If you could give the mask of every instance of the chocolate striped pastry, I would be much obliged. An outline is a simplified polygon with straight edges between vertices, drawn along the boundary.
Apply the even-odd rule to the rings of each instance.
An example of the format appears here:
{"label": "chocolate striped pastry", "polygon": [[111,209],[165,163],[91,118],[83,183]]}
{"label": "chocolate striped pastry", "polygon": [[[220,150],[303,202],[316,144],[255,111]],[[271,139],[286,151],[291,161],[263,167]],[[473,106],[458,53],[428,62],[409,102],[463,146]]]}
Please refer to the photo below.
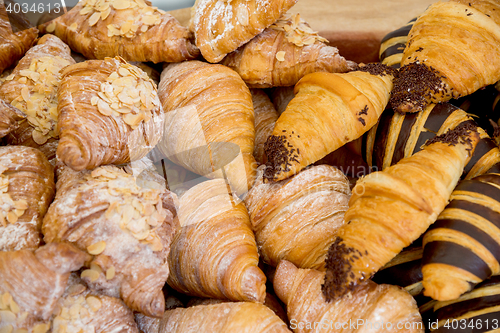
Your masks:
{"label": "chocolate striped pastry", "polygon": [[436,333],[453,332],[468,333],[497,332],[500,327],[500,276],[495,276],[480,284],[472,291],[463,295],[456,300],[444,302],[436,302],[430,305],[433,312],[431,318],[426,322],[430,324],[431,331]]}
{"label": "chocolate striped pastry", "polygon": [[500,174],[489,173],[470,180],[462,181],[455,189],[451,196],[450,202],[424,236],[424,251],[422,267],[424,294],[440,301],[447,301],[455,299],[465,292],[471,290],[474,285],[483,281],[491,276],[500,274]]}
{"label": "chocolate striped pastry", "polygon": [[407,24],[400,28],[391,32],[382,38],[381,43],[379,54],[380,62],[388,66],[396,68],[400,68],[400,64],[402,60],[404,50],[406,46],[408,39],[408,35],[413,25],[417,18],[413,18],[415,19],[410,20]]}
{"label": "chocolate striped pastry", "polygon": [[[378,123],[364,135],[363,139],[359,142],[361,153],[370,167],[377,170],[382,170],[396,163],[402,159],[410,156],[421,150],[423,145],[429,140],[464,122],[473,122],[472,118],[464,111],[448,103],[432,104],[422,112],[411,114],[401,114],[388,109],[384,111]],[[500,161],[500,152],[496,144],[483,129],[479,128],[480,140],[471,158],[465,167],[463,177],[469,179],[482,174],[492,169],[496,170]]]}

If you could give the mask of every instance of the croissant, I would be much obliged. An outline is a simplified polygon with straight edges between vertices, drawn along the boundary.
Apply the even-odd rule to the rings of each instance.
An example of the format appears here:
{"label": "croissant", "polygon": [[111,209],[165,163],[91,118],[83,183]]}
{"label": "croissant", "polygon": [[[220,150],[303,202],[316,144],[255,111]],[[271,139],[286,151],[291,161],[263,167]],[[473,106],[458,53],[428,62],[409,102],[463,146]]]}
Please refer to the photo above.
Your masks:
{"label": "croissant", "polygon": [[300,172],[291,178],[275,183],[265,183],[263,178],[264,166],[259,167],[256,182],[245,198],[245,203],[248,209],[260,254],[264,262],[276,267],[281,260],[287,260],[302,268],[324,269],[325,258],[329,248],[335,239],[336,232],[343,223],[344,214],[347,209],[350,195],[349,181],[341,171],[333,167],[325,165],[311,167]]}
{"label": "croissant", "polygon": [[97,333],[110,332],[139,333],[137,325],[134,319],[134,314],[120,299],[93,292],[85,286],[76,274],[72,274],[66,290],[58,302],[51,321],[53,332],[60,332],[65,330],[68,332],[93,332]]}
{"label": "croissant", "polygon": [[69,244],[47,244],[34,251],[29,250],[9,251],[0,251],[0,309],[0,329],[4,332],[11,332],[17,329],[23,329],[35,332],[48,330],[50,317],[65,289],[71,272],[79,269],[87,259],[88,255]]}
{"label": "croissant", "polygon": [[75,63],[72,57],[70,48],[58,38],[52,35],[46,35],[39,39],[36,46],[32,47],[20,61],[10,76],[6,77],[6,81],[0,88],[0,97],[26,114],[27,118],[19,123],[19,128],[12,132],[7,138],[7,143],[15,145],[24,145],[39,148],[50,160],[54,158],[57,147],[57,141],[58,137],[56,127],[58,121],[57,94],[60,83],[60,71],[65,67]]}
{"label": "croissant", "polygon": [[267,95],[263,90],[255,89],[251,89],[252,99],[254,111],[255,123],[255,145],[253,153],[256,161],[260,164],[265,164],[265,159],[264,144],[268,137],[272,133],[275,123],[279,116],[271,101]]}
{"label": "croissant", "polygon": [[113,166],[99,167],[90,172],[86,170],[78,172],[64,166],[59,166],[59,172],[56,197],[44,218],[42,229],[45,242],[70,242],[93,256],[91,262],[86,264],[87,269],[80,274],[82,278],[92,290],[100,291],[108,296],[121,298],[131,309],[153,317],[159,317],[165,310],[165,301],[162,290],[169,272],[167,261],[170,243],[177,227],[175,222],[174,195],[165,190],[143,188],[139,187],[135,177]]}
{"label": "croissant", "polygon": [[473,179],[461,182],[455,189],[451,195],[450,202],[439,216],[437,220],[426,233],[423,240],[424,250],[422,271],[423,277],[424,294],[440,301],[447,301],[455,299],[467,291],[471,290],[473,286],[494,275],[500,274],[500,257],[498,249],[500,248],[500,231],[498,227],[500,200],[500,174],[486,174]]}
{"label": "croissant", "polygon": [[35,28],[29,28],[14,33],[10,23],[8,15],[3,0],[0,4],[0,74],[6,69],[15,64],[15,62],[21,58],[31,46],[38,36],[38,30]]}
{"label": "croissant", "polygon": [[227,55],[220,63],[237,71],[250,88],[266,88],[278,86],[294,86],[304,75],[315,72],[346,72],[356,68],[358,64],[347,60],[339,54],[338,49],[327,45],[328,41],[314,32],[306,22],[300,18],[299,14],[292,15],[288,14],[282,17],[261,33],[235,51]]}
{"label": "croissant", "polygon": [[398,254],[403,248],[408,246],[415,240],[433,223],[444,208],[453,189],[456,185],[465,165],[477,143],[479,136],[474,125],[470,123],[465,123],[428,142],[426,147],[419,152],[382,171],[372,173],[358,181],[353,189],[348,209],[345,215],[346,224],[339,228],[335,241],[330,248],[326,262],[327,273],[323,290],[328,301],[343,295],[356,288],[359,283],[370,278],[378,270]]}
{"label": "croissant", "polygon": [[98,1],[86,0],[80,2],[68,12],[63,15],[40,26],[40,30],[45,33],[53,33],[64,41],[76,52],[80,53],[88,59],[104,59],[108,57],[120,56],[129,61],[152,62],[177,62],[196,58],[199,54],[199,50],[191,43],[192,36],[188,30],[184,27],[171,15],[151,5],[148,0],[104,0]]}
{"label": "croissant", "polygon": [[269,1],[253,0],[237,0],[229,1],[207,0],[196,0],[192,10],[190,25],[190,30],[195,34],[196,45],[200,50],[202,55],[208,62],[215,63],[219,62],[228,54],[249,41],[275,22],[295,4],[298,0],[273,0]]}
{"label": "croissant", "polygon": [[258,253],[248,214],[244,204],[236,196],[232,195],[225,181],[220,178],[203,182],[191,188],[181,196],[178,211],[181,230],[174,237],[168,259],[170,274],[167,282],[174,289],[180,292],[194,296],[226,299],[238,301],[252,301],[263,302],[266,294],[266,277],[258,266]]}
{"label": "croissant", "polygon": [[347,143],[359,137],[374,125],[387,104],[392,86],[393,73],[394,69],[380,64],[373,64],[362,67],[360,71],[356,71],[343,74],[331,73],[316,73],[308,74],[299,81],[295,87],[295,97],[291,100],[286,109],[276,123],[271,137],[267,140],[265,149],[268,160],[265,179],[277,181],[289,177]]}
{"label": "croissant", "polygon": [[389,285],[378,285],[370,280],[360,286],[348,297],[337,298],[332,302],[325,302],[320,288],[324,278],[324,273],[313,269],[300,269],[284,259],[278,266],[273,284],[277,295],[286,305],[288,317],[290,318],[290,326],[296,333],[309,332],[401,332],[409,333],[414,332],[424,332],[424,327],[414,299],[405,291],[397,287]]}
{"label": "croissant", "polygon": [[220,333],[224,332],[259,333],[273,333],[290,332],[284,322],[270,309],[264,305],[252,302],[229,302],[217,304],[207,305],[202,305],[186,308],[179,308],[172,310],[166,311],[163,316],[160,325],[159,332],[180,333]]}
{"label": "croissant", "polygon": [[[473,122],[473,118],[464,111],[448,103],[442,103],[428,105],[421,113],[407,113],[403,114],[387,109],[380,118],[378,123],[363,136],[362,141],[357,142],[357,149],[371,168],[377,170],[383,170],[392,165],[397,163],[402,159],[408,157],[421,150],[424,144],[435,137],[444,133],[462,123]],[[470,179],[499,167],[497,165],[500,161],[500,151],[495,143],[482,128],[478,128],[480,139],[471,158],[464,168],[464,179]]]}
{"label": "croissant", "polygon": [[456,300],[444,302],[434,302],[430,308],[431,315],[429,328],[438,332],[449,331],[451,332],[450,328],[459,328],[462,332],[464,325],[468,327],[474,327],[476,322],[482,324],[475,327],[474,332],[493,332],[498,329],[498,319],[500,315],[499,307],[500,303],[499,299],[500,293],[500,276],[494,276],[478,285],[474,290],[463,295]]}
{"label": "croissant", "polygon": [[57,159],[75,170],[92,169],[100,165],[128,163],[144,157],[160,139],[163,129],[164,117],[154,82],[143,71],[119,58],[108,58],[104,60],[92,60],[66,67],[62,72],[62,79],[58,95],[59,126],[60,139],[57,149]]}
{"label": "croissant", "polygon": [[163,139],[157,147],[167,158],[193,172],[209,178],[227,178],[232,188],[239,194],[246,193],[254,182],[256,163],[253,156],[255,135],[254,114],[250,91],[236,72],[224,66],[204,63],[199,61],[191,61],[178,64],[170,64],[162,73],[159,88],[159,96],[166,113],[166,124]]}
{"label": "croissant", "polygon": [[0,195],[1,204],[0,215],[0,251],[12,251],[24,249],[34,250],[39,247],[42,240],[41,229],[42,220],[55,194],[54,174],[52,167],[45,156],[38,149],[22,146],[0,147],[0,180],[1,184]]}
{"label": "croissant", "polygon": [[479,0],[474,1],[458,0],[436,3],[430,6],[415,22],[410,32],[407,45],[404,51],[400,72],[395,81],[390,103],[393,109],[399,112],[414,112],[422,110],[430,103],[437,103],[468,95],[481,88],[494,83],[500,79],[500,63],[491,60],[500,57],[500,5],[497,1]]}
{"label": "croissant", "polygon": [[417,18],[414,18],[405,25],[389,33],[382,38],[379,52],[379,56],[380,62],[388,66],[398,69],[400,68],[401,62],[403,57],[403,53],[406,47],[408,40],[408,35],[412,28]]}
{"label": "croissant", "polygon": [[26,118],[26,115],[18,109],[14,107],[10,104],[6,102],[2,99],[0,99],[0,138],[4,137],[19,127],[18,123]]}

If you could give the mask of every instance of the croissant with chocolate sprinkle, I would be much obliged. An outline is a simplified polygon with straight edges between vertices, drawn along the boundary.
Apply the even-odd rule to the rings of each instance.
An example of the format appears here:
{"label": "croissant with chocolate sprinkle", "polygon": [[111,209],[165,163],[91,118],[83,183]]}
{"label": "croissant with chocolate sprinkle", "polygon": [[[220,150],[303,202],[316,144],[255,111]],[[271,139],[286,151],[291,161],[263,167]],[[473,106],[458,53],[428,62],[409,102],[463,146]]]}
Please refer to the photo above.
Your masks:
{"label": "croissant with chocolate sprinkle", "polygon": [[416,112],[422,110],[430,103],[442,102],[468,95],[481,88],[494,83],[500,79],[500,62],[493,60],[500,58],[500,5],[499,1],[477,0],[472,1],[460,0],[445,2],[439,2],[432,5],[417,19],[410,32],[408,42],[404,51],[400,72],[395,81],[390,103],[395,110],[401,112]]}
{"label": "croissant with chocolate sprinkle", "polygon": [[344,295],[369,278],[421,235],[437,218],[446,205],[450,196],[462,173],[464,166],[470,158],[479,138],[476,128],[473,124],[467,122],[429,141],[424,149],[417,153],[380,172],[374,172],[359,180],[353,189],[345,219],[346,223],[337,231],[337,238],[330,248],[326,261],[327,270],[323,291],[327,300]]}
{"label": "croissant with chocolate sprinkle", "polygon": [[388,102],[395,70],[382,64],[367,64],[356,71],[345,73],[327,73],[319,72],[306,75],[295,85],[295,95],[277,121],[272,134],[265,143],[265,150],[268,160],[265,175],[265,179],[276,181],[288,178],[313,163],[350,141],[356,139],[375,125]]}

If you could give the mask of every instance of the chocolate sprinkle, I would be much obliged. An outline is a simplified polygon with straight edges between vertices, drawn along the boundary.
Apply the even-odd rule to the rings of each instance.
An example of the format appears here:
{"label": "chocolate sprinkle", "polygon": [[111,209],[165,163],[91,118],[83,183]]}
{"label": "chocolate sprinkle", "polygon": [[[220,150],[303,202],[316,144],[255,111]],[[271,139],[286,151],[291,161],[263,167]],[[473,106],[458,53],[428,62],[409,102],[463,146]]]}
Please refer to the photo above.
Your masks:
{"label": "chocolate sprinkle", "polygon": [[445,78],[437,72],[434,68],[418,62],[414,62],[404,66],[400,69],[399,73],[394,80],[394,87],[391,93],[391,97],[389,102],[391,107],[395,110],[402,113],[407,112],[416,112],[424,109],[428,104],[434,100],[434,96],[441,94],[445,96],[448,92],[442,79]]}
{"label": "chocolate sprinkle", "polygon": [[355,70],[370,73],[368,74],[381,76],[390,75],[394,76],[397,74],[397,70],[394,68],[381,63],[371,63],[367,64],[363,64],[358,66]]}
{"label": "chocolate sprinkle", "polygon": [[300,153],[298,149],[293,148],[293,145],[288,142],[285,135],[277,136],[271,135],[265,143],[264,150],[266,154],[267,158],[266,168],[264,172],[263,176],[266,181],[274,181],[277,175],[283,172],[288,172],[292,162],[300,163],[301,162],[297,159]]}
{"label": "chocolate sprinkle", "polygon": [[364,276],[358,281],[354,281],[355,276],[352,270],[352,262],[363,255],[359,250],[345,246],[341,237],[336,237],[336,239],[329,249],[327,255],[325,262],[326,271],[323,285],[322,286],[322,291],[327,302],[334,300],[335,298],[343,296],[354,289],[358,283],[364,280]]}
{"label": "chocolate sprinkle", "polygon": [[470,153],[473,149],[472,142],[470,135],[471,132],[477,132],[477,125],[472,121],[466,121],[461,123],[453,129],[448,130],[447,132],[441,135],[437,136],[430,140],[425,143],[426,146],[437,142],[446,143],[451,146],[454,146],[458,144],[465,144],[470,147],[466,150]]}
{"label": "chocolate sprinkle", "polygon": [[362,117],[358,117],[358,119],[357,120],[362,123],[363,126],[366,126],[366,122],[365,121]]}
{"label": "chocolate sprinkle", "polygon": [[366,104],[365,107],[357,114],[360,115],[367,115],[368,113],[368,107]]}

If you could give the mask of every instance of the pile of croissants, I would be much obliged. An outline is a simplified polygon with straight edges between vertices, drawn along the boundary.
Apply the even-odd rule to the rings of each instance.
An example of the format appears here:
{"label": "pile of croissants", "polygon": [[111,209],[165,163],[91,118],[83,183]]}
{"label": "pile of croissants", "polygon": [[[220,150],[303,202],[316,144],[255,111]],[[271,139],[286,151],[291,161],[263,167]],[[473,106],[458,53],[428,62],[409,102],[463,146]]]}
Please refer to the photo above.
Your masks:
{"label": "pile of croissants", "polygon": [[83,0],[61,16],[29,28],[23,15],[7,12],[4,2],[0,3],[0,278],[0,333],[197,332],[492,332],[500,329],[500,82],[500,0],[454,0],[437,3],[380,42],[380,62],[364,64],[346,59],[297,14],[287,13],[297,0],[195,0],[188,28],[146,0]]}

